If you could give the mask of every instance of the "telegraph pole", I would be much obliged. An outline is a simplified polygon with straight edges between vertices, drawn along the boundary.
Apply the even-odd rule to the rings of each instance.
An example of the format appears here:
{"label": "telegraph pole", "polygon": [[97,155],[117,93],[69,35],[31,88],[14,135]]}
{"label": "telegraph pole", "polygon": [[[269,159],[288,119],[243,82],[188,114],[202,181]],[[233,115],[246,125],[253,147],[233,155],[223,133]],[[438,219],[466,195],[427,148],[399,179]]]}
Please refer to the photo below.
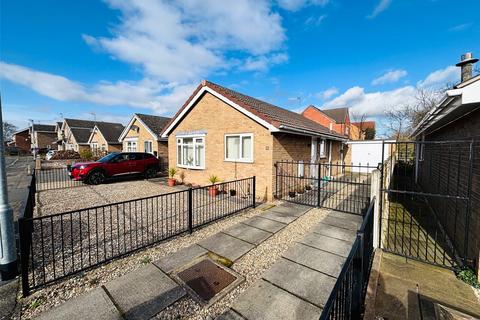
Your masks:
{"label": "telegraph pole", "polygon": [[0,279],[3,281],[13,279],[17,274],[17,257],[13,218],[13,211],[8,201],[7,184],[7,180],[5,164],[4,144],[2,111],[1,100],[1,95],[0,97],[0,122],[2,125],[2,129],[0,132]]}

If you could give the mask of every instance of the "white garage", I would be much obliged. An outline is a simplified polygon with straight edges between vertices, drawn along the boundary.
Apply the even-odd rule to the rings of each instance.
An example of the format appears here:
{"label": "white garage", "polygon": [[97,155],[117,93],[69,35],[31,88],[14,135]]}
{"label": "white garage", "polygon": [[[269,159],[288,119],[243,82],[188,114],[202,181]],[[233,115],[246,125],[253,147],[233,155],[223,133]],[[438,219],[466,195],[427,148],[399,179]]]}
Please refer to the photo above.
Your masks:
{"label": "white garage", "polygon": [[[348,152],[351,153],[351,165],[359,165],[373,167],[377,167],[378,164],[382,162],[382,145],[384,140],[363,140],[361,141],[348,141],[347,144],[349,148]],[[353,167],[353,171],[358,172],[370,172],[374,169],[372,168]],[[384,152],[384,160],[389,159],[389,149],[388,145],[385,145]],[[394,142],[394,140],[385,140],[385,142]]]}

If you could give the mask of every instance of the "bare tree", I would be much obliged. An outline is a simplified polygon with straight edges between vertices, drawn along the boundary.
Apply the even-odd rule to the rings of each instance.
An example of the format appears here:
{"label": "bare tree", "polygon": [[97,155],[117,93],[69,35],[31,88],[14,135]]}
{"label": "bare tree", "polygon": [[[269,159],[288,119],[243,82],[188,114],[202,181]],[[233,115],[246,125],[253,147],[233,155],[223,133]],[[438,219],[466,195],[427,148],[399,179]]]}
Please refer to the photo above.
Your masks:
{"label": "bare tree", "polygon": [[359,130],[359,135],[358,139],[362,139],[365,135],[367,127],[365,126],[365,122],[367,117],[366,113],[360,114],[358,114],[353,112],[352,111],[351,116],[355,125]]}
{"label": "bare tree", "polygon": [[8,141],[12,139],[14,133],[18,130],[16,126],[11,123],[4,121],[3,124],[3,133],[4,141]]}

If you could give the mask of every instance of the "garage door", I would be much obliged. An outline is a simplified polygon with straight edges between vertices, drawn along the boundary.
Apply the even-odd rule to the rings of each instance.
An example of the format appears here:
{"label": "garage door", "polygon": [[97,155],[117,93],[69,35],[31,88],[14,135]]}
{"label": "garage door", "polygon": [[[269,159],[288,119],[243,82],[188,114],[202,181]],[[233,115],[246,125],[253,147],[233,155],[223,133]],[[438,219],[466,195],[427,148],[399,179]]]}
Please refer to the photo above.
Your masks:
{"label": "garage door", "polygon": [[[351,149],[352,155],[352,165],[363,165],[356,168],[353,168],[355,172],[362,172],[369,173],[374,169],[371,167],[375,167],[382,162],[382,141],[377,142],[356,142],[358,143],[353,142],[349,143]],[[384,158],[388,160],[388,149],[390,148],[385,148]],[[368,164],[371,168],[362,168]]]}

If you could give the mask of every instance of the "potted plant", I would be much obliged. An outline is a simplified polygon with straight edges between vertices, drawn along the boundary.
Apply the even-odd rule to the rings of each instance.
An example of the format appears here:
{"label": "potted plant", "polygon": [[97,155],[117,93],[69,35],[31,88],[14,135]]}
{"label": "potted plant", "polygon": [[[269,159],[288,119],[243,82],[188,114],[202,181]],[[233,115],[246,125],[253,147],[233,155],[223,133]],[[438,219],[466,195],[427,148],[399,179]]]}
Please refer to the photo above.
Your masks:
{"label": "potted plant", "polygon": [[171,187],[175,186],[176,182],[175,178],[173,177],[177,174],[178,170],[175,168],[173,167],[168,169],[168,177],[169,175],[168,182],[168,186]]}
{"label": "potted plant", "polygon": [[296,189],[296,193],[301,194],[303,194],[305,191],[303,187],[302,186],[298,186]]}
{"label": "potted plant", "polygon": [[295,189],[293,189],[288,192],[290,193],[288,193],[290,198],[294,198],[296,194],[297,193],[293,190]]}
{"label": "potted plant", "polygon": [[236,190],[235,189],[231,189],[229,190],[230,196],[236,196]]}
{"label": "potted plant", "polygon": [[218,187],[214,184],[217,183],[220,181],[218,177],[215,175],[211,175],[209,178],[209,182],[213,185],[208,188],[209,194],[212,197],[216,197],[219,192],[219,191]]}
{"label": "potted plant", "polygon": [[311,185],[306,185],[305,188],[306,192],[307,191],[311,190]]}

